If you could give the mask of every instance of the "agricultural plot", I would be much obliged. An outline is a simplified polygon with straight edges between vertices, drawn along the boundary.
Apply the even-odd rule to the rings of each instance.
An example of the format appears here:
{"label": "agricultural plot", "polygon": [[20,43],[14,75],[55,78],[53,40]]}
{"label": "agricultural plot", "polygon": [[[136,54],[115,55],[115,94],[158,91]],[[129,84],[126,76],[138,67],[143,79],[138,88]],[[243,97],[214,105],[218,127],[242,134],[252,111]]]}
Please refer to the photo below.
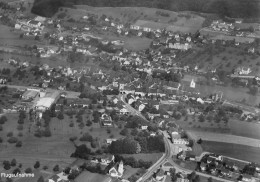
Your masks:
{"label": "agricultural plot", "polygon": [[190,130],[188,131],[191,136],[193,136],[192,138],[200,139],[200,138],[204,141],[211,141],[227,143],[234,144],[243,145],[251,147],[259,147],[260,149],[260,140],[256,139],[255,139],[244,137],[234,135],[217,133],[210,132],[192,131]]}
{"label": "agricultural plot", "polygon": [[204,151],[212,152],[218,154],[226,156],[243,160],[251,162],[260,163],[260,148],[258,147],[252,147],[244,145],[233,144],[229,143],[217,142],[208,141],[204,141],[202,144]]}

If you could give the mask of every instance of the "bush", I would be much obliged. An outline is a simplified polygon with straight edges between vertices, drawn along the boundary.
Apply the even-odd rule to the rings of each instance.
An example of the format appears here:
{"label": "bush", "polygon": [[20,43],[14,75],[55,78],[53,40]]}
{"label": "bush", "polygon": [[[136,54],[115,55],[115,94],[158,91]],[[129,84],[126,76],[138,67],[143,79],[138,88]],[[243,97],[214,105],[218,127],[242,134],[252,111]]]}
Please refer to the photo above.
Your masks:
{"label": "bush", "polygon": [[59,170],[59,165],[55,165],[53,169],[54,172],[58,172]]}
{"label": "bush", "polygon": [[13,132],[8,132],[7,135],[7,137],[12,137],[13,136]]}
{"label": "bush", "polygon": [[93,138],[90,134],[86,133],[78,140],[82,141],[86,141],[91,142],[93,141]]}
{"label": "bush", "polygon": [[9,170],[11,167],[11,165],[9,161],[3,161],[3,165],[5,170]]}
{"label": "bush", "polygon": [[37,160],[34,166],[35,169],[38,169],[40,166],[40,162],[38,161]]}
{"label": "bush", "polygon": [[7,141],[10,143],[17,143],[18,141],[19,140],[15,137],[10,137]]}
{"label": "bush", "polygon": [[21,147],[22,146],[22,142],[20,141],[19,140],[16,144],[16,147]]}
{"label": "bush", "polygon": [[19,137],[22,137],[23,135],[22,131],[21,133],[20,131],[18,134]]}
{"label": "bush", "polygon": [[47,170],[48,168],[48,166],[43,166],[43,170]]}
{"label": "bush", "polygon": [[4,142],[3,141],[3,140],[0,136],[0,143]]}
{"label": "bush", "polygon": [[11,164],[11,166],[16,166],[17,162],[16,163],[16,159],[12,159]]}
{"label": "bush", "polygon": [[77,137],[75,135],[74,137],[70,137],[70,139],[69,140],[73,142],[73,141],[77,140]]}
{"label": "bush", "polygon": [[17,130],[21,131],[22,129],[23,131],[23,125],[19,124],[17,127]]}
{"label": "bush", "polygon": [[4,130],[3,129],[2,125],[0,125],[0,131]]}
{"label": "bush", "polygon": [[31,168],[27,168],[26,170],[25,168],[25,173],[28,173],[26,174],[31,173],[32,173],[32,169]]}
{"label": "bush", "polygon": [[69,125],[70,127],[74,127],[74,123],[71,122]]}
{"label": "bush", "polygon": [[4,124],[7,120],[6,116],[1,116],[0,119],[0,124]]}

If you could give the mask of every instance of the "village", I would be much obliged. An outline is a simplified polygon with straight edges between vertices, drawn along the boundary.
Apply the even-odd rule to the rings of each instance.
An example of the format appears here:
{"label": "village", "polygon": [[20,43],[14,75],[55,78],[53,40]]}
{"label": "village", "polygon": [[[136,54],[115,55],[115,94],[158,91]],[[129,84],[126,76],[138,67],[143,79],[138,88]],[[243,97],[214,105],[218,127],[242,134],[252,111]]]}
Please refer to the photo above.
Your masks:
{"label": "village", "polygon": [[[248,138],[258,138],[260,102],[259,92],[260,78],[257,59],[259,58],[259,24],[243,23],[242,19],[231,23],[214,19],[210,25],[194,32],[174,32],[165,27],[158,28],[141,19],[132,24],[121,23],[120,20],[105,15],[99,16],[89,13],[76,20],[72,18],[65,20],[66,10],[62,10],[55,19],[38,16],[24,16],[18,3],[18,7],[9,7],[8,11],[14,11],[15,16],[6,15],[5,11],[0,14],[0,21],[5,30],[16,35],[20,42],[32,41],[36,44],[15,46],[8,42],[0,45],[0,52],[3,56],[0,60],[0,109],[1,146],[7,150],[0,152],[0,157],[8,156],[8,151],[21,153],[33,163],[24,163],[19,153],[4,160],[0,169],[8,173],[37,173],[36,177],[24,182],[45,182],[85,182],[87,177],[90,181],[118,182],[154,181],[166,182],[233,181],[254,182],[259,181],[260,169],[258,156],[251,157],[237,154],[229,156],[213,151],[207,151],[211,131],[216,139],[219,132],[228,135],[236,134],[247,138],[236,143],[245,146],[256,147],[258,140],[252,141]],[[206,51],[211,47],[242,51],[245,59],[256,60],[256,66],[239,63],[226,70],[213,64],[205,65],[200,62],[191,61],[195,52]],[[149,40],[148,47],[140,50],[126,49],[128,39]],[[67,146],[47,153],[40,149],[37,143],[45,145],[50,140]],[[68,162],[63,163],[53,158],[62,156]],[[27,152],[38,153],[33,161]],[[238,126],[250,127],[251,131],[242,131]],[[103,38],[103,34],[110,34],[112,39]],[[48,158],[52,158],[54,163],[46,162]],[[34,144],[30,148],[28,140]],[[200,132],[209,134],[200,136]],[[23,178],[15,180],[23,182]],[[18,167],[17,161],[22,161]],[[228,65],[227,60],[221,59]],[[220,142],[220,138],[213,141]],[[16,127],[13,132],[11,127]]]}

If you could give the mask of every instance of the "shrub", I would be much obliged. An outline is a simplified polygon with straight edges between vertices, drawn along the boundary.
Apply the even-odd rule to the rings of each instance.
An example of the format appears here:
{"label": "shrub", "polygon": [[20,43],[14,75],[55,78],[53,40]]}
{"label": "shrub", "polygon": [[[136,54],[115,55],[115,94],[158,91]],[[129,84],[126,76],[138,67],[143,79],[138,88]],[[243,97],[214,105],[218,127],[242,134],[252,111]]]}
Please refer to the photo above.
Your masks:
{"label": "shrub", "polygon": [[0,136],[0,143],[4,142],[3,141],[3,140]]}
{"label": "shrub", "polygon": [[10,137],[7,141],[10,143],[17,143],[18,141],[19,140],[15,137]]}
{"label": "shrub", "polygon": [[16,163],[16,159],[12,159],[11,164],[11,166],[16,166],[17,162]]}
{"label": "shrub", "polygon": [[43,170],[47,170],[48,168],[48,166],[43,166]]}
{"label": "shrub", "polygon": [[34,163],[34,168],[37,169],[40,167],[40,162],[38,161],[36,161],[35,165]]}
{"label": "shrub", "polygon": [[7,137],[12,137],[13,136],[13,132],[8,132],[7,135]]}
{"label": "shrub", "polygon": [[17,130],[21,131],[22,129],[23,131],[23,125],[19,124],[17,127]]}
{"label": "shrub", "polygon": [[74,137],[70,137],[70,139],[69,140],[73,142],[73,141],[77,140],[77,137],[75,135]]}
{"label": "shrub", "polygon": [[0,131],[4,130],[3,129],[2,125],[0,125]]}
{"label": "shrub", "polygon": [[4,124],[7,120],[6,116],[1,116],[0,119],[0,124]]}
{"label": "shrub", "polygon": [[54,173],[55,172],[59,171],[59,165],[55,165],[53,169]]}
{"label": "shrub", "polygon": [[25,168],[25,173],[28,173],[26,174],[31,173],[32,173],[32,169],[31,168],[27,168],[26,170]]}
{"label": "shrub", "polygon": [[19,140],[16,144],[16,147],[21,147],[22,146],[22,142],[20,141]]}
{"label": "shrub", "polygon": [[18,134],[19,137],[22,137],[23,135],[22,131],[21,133],[20,131]]}

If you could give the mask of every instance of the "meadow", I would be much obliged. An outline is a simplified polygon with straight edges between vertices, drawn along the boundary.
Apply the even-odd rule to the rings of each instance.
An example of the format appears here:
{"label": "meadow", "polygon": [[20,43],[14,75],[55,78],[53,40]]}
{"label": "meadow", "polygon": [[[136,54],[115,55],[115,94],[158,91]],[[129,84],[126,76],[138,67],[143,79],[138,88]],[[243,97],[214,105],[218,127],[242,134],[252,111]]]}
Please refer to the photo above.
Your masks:
{"label": "meadow", "polygon": [[259,157],[260,152],[260,148],[258,147],[253,147],[242,145],[227,143],[217,142],[207,141],[203,141],[202,146],[204,150],[205,151],[212,152],[217,154],[226,156],[243,160],[251,162],[260,163],[260,155]]}

